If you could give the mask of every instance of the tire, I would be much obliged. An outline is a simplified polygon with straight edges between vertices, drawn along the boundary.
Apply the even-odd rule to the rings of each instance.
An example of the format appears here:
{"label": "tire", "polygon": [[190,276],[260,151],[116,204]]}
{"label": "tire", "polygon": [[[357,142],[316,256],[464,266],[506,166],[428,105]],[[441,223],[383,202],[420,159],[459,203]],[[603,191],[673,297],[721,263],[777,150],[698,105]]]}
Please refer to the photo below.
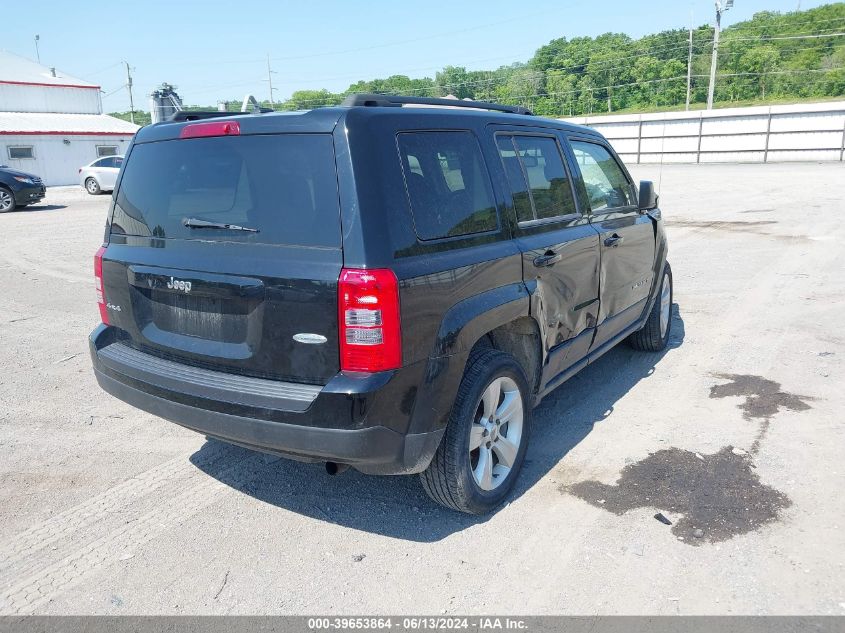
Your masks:
{"label": "tire", "polygon": [[[530,435],[530,393],[524,371],[514,358],[498,350],[488,349],[471,357],[461,382],[444,437],[430,465],[420,476],[425,491],[437,503],[451,509],[471,514],[484,514],[496,507],[507,497],[521,468]],[[480,445],[471,452],[470,447],[471,438]],[[499,415],[485,417],[485,410]]]}
{"label": "tire", "polygon": [[16,204],[14,194],[12,191],[4,187],[0,187],[0,213],[15,210]]}
{"label": "tire", "polygon": [[632,348],[642,351],[653,352],[662,351],[667,345],[671,332],[672,316],[673,288],[671,268],[667,262],[664,268],[661,284],[655,302],[643,328],[632,334],[628,340]]}
{"label": "tire", "polygon": [[92,177],[90,177],[85,180],[85,187],[87,192],[91,195],[99,195],[102,191],[98,182]]}

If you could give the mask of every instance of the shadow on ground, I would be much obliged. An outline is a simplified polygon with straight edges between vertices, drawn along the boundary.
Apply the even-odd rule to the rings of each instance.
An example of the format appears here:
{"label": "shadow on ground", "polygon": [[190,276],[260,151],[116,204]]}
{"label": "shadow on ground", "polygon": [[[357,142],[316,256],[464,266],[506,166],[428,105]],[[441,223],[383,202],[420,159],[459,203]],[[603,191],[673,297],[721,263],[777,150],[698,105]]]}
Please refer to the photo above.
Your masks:
{"label": "shadow on ground", "polygon": [[39,204],[37,205],[30,205],[20,208],[16,208],[15,210],[7,213],[28,213],[52,211],[60,210],[68,207],[62,204]]}
{"label": "shadow on ground", "polygon": [[[441,508],[428,499],[416,476],[400,477],[371,477],[350,470],[342,476],[328,477],[322,464],[303,464],[269,456],[249,469],[233,468],[236,464],[256,455],[250,451],[211,440],[191,456],[191,461],[200,469],[229,486],[264,502],[290,511],[347,527],[401,539],[432,543],[490,518],[465,515]],[[683,343],[685,332],[678,305],[674,303],[671,339],[667,349],[658,353],[637,352],[623,344],[612,350],[550,394],[534,412],[534,426],[525,464],[510,499],[515,499],[531,488],[553,468],[599,424],[612,414],[615,403],[643,379],[653,374],[660,358]]]}

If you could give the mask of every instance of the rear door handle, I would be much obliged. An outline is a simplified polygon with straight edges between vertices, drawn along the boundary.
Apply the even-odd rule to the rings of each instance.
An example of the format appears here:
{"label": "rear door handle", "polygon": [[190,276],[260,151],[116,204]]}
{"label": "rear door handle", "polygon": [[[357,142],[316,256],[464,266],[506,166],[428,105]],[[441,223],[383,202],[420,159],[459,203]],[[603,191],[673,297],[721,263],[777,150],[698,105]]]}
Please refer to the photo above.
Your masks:
{"label": "rear door handle", "polygon": [[623,242],[624,238],[618,234],[614,233],[609,237],[604,240],[605,246],[610,247],[615,247],[619,245]]}
{"label": "rear door handle", "polygon": [[559,253],[555,253],[551,251],[547,251],[544,255],[536,257],[533,261],[534,267],[547,267],[553,265],[561,260],[561,256]]}

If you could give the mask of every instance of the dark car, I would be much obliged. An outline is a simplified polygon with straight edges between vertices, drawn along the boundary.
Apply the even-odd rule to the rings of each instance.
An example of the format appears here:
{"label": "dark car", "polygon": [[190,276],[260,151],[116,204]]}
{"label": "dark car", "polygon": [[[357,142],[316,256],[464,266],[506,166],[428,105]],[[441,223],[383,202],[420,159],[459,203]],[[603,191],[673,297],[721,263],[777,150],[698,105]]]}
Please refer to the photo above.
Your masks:
{"label": "dark car", "polygon": [[41,201],[46,196],[46,189],[41,178],[37,176],[13,169],[4,165],[0,165],[0,212],[6,212]]}
{"label": "dark car", "polygon": [[300,460],[325,462],[331,474],[351,467],[368,474],[421,474],[422,484],[434,501],[471,514],[488,511],[506,497],[523,462],[531,427],[531,409],[556,387],[624,339],[641,350],[661,351],[669,338],[672,282],[663,223],[651,182],[640,182],[639,191],[607,141],[594,130],[530,115],[525,109],[473,102],[358,95],[339,106],[300,113],[190,114],[139,130],[129,149],[108,217],[105,242],[94,258],[101,323],[90,336],[90,350],[100,387],[127,403],[219,440]]}

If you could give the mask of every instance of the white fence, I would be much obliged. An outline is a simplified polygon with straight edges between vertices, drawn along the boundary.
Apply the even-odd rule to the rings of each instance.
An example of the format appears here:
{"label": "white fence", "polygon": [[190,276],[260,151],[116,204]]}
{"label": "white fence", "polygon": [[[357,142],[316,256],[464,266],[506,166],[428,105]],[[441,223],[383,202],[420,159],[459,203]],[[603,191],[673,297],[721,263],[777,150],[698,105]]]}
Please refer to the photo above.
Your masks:
{"label": "white fence", "polygon": [[843,161],[845,157],[845,101],[834,102],[723,109],[706,111],[672,112],[626,115],[609,115],[568,118],[564,120],[595,128],[607,138],[624,161],[642,163],[782,162],[793,161]]}

